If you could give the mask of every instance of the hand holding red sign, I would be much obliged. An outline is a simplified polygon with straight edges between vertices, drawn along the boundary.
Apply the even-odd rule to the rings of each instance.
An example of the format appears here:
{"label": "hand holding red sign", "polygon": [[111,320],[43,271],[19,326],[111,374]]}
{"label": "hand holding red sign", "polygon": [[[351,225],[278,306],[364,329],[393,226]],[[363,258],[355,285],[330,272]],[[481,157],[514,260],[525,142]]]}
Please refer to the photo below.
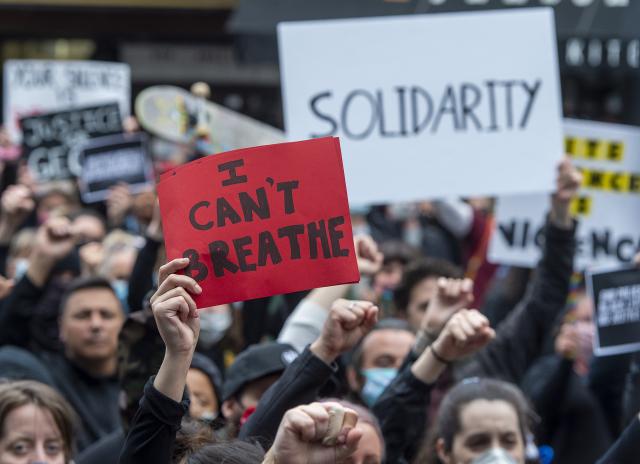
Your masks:
{"label": "hand holding red sign", "polygon": [[326,138],[300,142],[279,144],[233,151],[197,160],[162,175],[158,188],[168,259],[187,257],[191,264],[183,271],[202,286],[204,292],[195,298],[198,307],[208,306],[325,286],[358,281],[359,276],[353,242],[345,184],[338,138]]}

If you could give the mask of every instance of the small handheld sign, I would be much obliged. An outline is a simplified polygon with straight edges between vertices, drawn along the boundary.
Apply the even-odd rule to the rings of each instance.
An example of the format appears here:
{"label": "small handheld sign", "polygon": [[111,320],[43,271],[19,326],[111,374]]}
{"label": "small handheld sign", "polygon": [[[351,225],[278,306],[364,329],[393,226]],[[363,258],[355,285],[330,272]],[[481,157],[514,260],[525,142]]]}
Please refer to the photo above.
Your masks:
{"label": "small handheld sign", "polygon": [[31,170],[41,182],[73,178],[80,175],[80,152],[84,144],[91,138],[120,133],[123,129],[119,105],[115,102],[98,106],[81,107],[24,118],[20,120],[23,133],[22,144],[22,154]]}
{"label": "small handheld sign", "polygon": [[200,159],[163,174],[157,187],[160,204],[168,260],[183,257],[190,258],[190,265],[184,272],[198,281],[204,292],[195,299],[199,308],[313,288],[359,281],[359,275],[355,255],[339,141],[336,137],[242,149]]}
{"label": "small handheld sign", "polygon": [[587,272],[586,277],[588,291],[594,303],[594,319],[596,323],[596,335],[594,339],[594,353],[598,356],[613,355],[640,351],[640,270],[636,268],[624,268],[605,272]]}
{"label": "small handheld sign", "polygon": [[131,192],[136,193],[153,187],[155,179],[152,162],[146,148],[146,136],[141,133],[136,134],[121,134],[93,139],[84,146],[81,155],[81,162],[82,170],[78,182],[82,198],[85,203],[91,203],[106,200],[112,187],[121,182],[127,183]]}

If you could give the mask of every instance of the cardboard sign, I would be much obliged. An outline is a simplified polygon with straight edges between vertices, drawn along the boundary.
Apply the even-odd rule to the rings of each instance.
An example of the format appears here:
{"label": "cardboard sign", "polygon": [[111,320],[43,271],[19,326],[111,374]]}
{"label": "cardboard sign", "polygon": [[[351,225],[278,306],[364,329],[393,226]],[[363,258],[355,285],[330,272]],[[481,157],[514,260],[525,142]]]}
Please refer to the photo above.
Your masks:
{"label": "cardboard sign", "polygon": [[130,100],[131,96],[130,69],[128,64],[91,61],[18,60],[9,60],[4,62],[3,119],[11,140],[17,144],[21,144],[21,130],[18,121],[24,117],[85,106],[94,106],[117,101],[123,117],[130,114]]}
{"label": "cardboard sign", "polygon": [[117,102],[105,105],[88,107],[24,118],[20,120],[23,131],[23,147],[22,152],[27,161],[27,165],[39,181],[47,181],[65,179],[80,175],[81,170],[80,161],[80,151],[88,139],[100,136],[117,134],[122,131],[122,122]]}
{"label": "cardboard sign", "polygon": [[599,356],[612,355],[640,351],[640,270],[633,268],[627,268],[606,272],[587,272],[587,289],[594,303],[595,312],[594,317],[597,330],[594,339],[594,353]]}
{"label": "cardboard sign", "polygon": [[562,155],[561,107],[553,10],[544,8],[508,11],[283,23],[278,28],[286,132],[289,140],[340,135],[345,153],[345,169],[351,204],[388,203],[451,196],[491,195],[552,190],[555,165]]}
{"label": "cardboard sign", "polygon": [[86,204],[105,200],[109,196],[110,188],[121,182],[128,183],[131,193],[138,193],[153,186],[155,182],[153,165],[146,148],[146,136],[142,134],[135,134],[129,135],[122,134],[112,136],[100,137],[89,141],[84,147],[81,154],[81,174],[78,180],[82,199]]}
{"label": "cardboard sign", "polygon": [[200,283],[204,291],[196,300],[198,308],[314,288],[359,281],[359,275],[355,255],[339,142],[336,137],[300,142],[271,145],[237,150],[197,160],[163,174],[157,186],[168,260],[187,256],[192,262],[184,272]]}
{"label": "cardboard sign", "polygon": [[[640,245],[640,217],[633,211],[640,211],[640,129],[627,126],[567,119],[564,124],[566,137],[565,150],[572,158],[574,163],[582,172],[584,177],[583,186],[572,206],[572,211],[579,221],[577,233],[578,245],[575,262],[576,269],[582,270],[590,266],[614,266],[631,262]],[[489,249],[489,259],[493,262],[534,268],[540,256],[541,229],[550,206],[549,196],[545,194],[512,196],[499,198],[496,207],[496,226]],[[527,174],[521,173],[520,178]]]}

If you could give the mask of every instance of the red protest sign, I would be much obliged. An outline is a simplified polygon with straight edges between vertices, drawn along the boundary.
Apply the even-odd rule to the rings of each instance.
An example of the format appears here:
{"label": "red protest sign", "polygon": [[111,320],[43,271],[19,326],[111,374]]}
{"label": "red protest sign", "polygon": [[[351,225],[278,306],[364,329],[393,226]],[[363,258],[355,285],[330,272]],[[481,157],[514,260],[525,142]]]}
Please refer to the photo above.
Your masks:
{"label": "red protest sign", "polygon": [[168,260],[186,256],[192,261],[185,272],[199,282],[204,291],[195,299],[198,307],[203,307],[326,286],[359,281],[359,275],[355,255],[339,141],[335,137],[236,150],[203,158],[161,174],[158,190]]}

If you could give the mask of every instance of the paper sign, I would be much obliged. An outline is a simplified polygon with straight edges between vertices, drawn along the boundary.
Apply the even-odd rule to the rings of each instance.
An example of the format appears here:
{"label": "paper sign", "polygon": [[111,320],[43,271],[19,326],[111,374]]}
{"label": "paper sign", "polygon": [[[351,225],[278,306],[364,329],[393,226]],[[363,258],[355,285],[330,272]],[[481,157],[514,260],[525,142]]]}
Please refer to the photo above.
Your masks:
{"label": "paper sign", "polygon": [[130,114],[130,100],[131,96],[130,69],[128,64],[91,61],[18,60],[9,60],[4,62],[4,97],[3,106],[4,122],[13,143],[21,144],[21,133],[19,122],[20,118],[56,111],[66,110],[75,107],[94,106],[117,101],[123,117]]}
{"label": "paper sign", "polygon": [[640,270],[634,268],[630,269],[619,269],[614,271],[586,273],[588,291],[594,303],[595,311],[594,318],[597,330],[594,339],[594,353],[598,356],[612,355],[640,351]]}
{"label": "paper sign", "polygon": [[[614,266],[631,262],[640,245],[640,216],[632,213],[640,210],[640,129],[635,127],[567,119],[564,125],[566,137],[565,149],[583,174],[583,186],[572,206],[572,211],[579,221],[577,233],[578,245],[575,262],[576,269],[582,270],[590,266]],[[496,226],[489,249],[489,259],[493,262],[534,268],[541,254],[540,247],[541,230],[550,205],[549,195],[544,194],[500,197],[496,205]],[[523,172],[520,177],[527,176]]]}
{"label": "paper sign", "polygon": [[339,142],[337,138],[322,139],[272,145],[237,150],[203,158],[162,174],[157,188],[159,197],[168,260],[186,256],[192,261],[185,273],[200,283],[204,293],[196,298],[198,308],[308,289],[358,281],[359,277],[353,246],[352,233]]}
{"label": "paper sign", "polygon": [[410,201],[436,197],[491,195],[552,190],[554,167],[562,155],[561,111],[554,18],[550,8],[507,11],[282,23],[278,29],[286,133],[290,140],[337,135],[341,138],[350,203],[354,205]]}
{"label": "paper sign", "polygon": [[116,134],[122,132],[122,122],[117,102],[105,105],[88,107],[24,118],[20,120],[23,131],[23,143],[22,154],[26,158],[28,166],[39,182],[66,179],[79,176],[81,171],[80,160],[80,154],[81,150],[88,139],[100,136]]}
{"label": "paper sign", "polygon": [[101,137],[89,141],[84,147],[81,154],[81,174],[78,180],[82,199],[86,203],[91,203],[106,200],[112,187],[121,182],[127,183],[132,193],[138,193],[155,185],[153,165],[146,148],[146,136],[142,134],[120,135]]}

